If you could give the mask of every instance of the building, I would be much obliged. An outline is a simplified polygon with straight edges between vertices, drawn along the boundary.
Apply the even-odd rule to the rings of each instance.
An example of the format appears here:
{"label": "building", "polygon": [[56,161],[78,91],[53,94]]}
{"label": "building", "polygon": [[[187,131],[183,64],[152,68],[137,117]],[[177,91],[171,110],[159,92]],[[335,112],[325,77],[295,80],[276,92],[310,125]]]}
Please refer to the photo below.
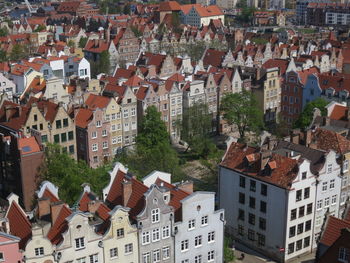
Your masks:
{"label": "building", "polygon": [[13,99],[13,96],[16,92],[16,87],[15,83],[8,78],[2,73],[0,73],[0,93],[6,93],[8,99],[11,100]]}
{"label": "building", "polygon": [[180,17],[183,24],[186,24],[198,27],[205,26],[209,25],[210,21],[215,19],[219,19],[224,22],[224,15],[220,8],[216,5],[207,6],[203,6],[199,4],[188,4],[186,5],[181,5]]}
{"label": "building", "polygon": [[19,244],[20,238],[17,237],[3,232],[0,232],[0,257],[2,261],[2,262],[7,263],[17,262],[21,262],[23,257],[22,253],[19,248]]}
{"label": "building", "polygon": [[329,3],[320,2],[322,3],[317,2],[317,3],[313,2],[308,4],[306,13],[307,15],[307,23],[311,25],[322,26],[330,26],[343,27],[348,25],[350,21],[350,13],[349,9],[350,7],[349,3]]}
{"label": "building", "polygon": [[[305,159],[298,160],[293,156],[280,155],[271,151],[272,146],[262,149],[252,147],[232,141],[219,167],[219,197],[220,207],[225,209],[227,223],[226,224],[228,232],[241,242],[253,249],[281,262],[285,262],[302,254],[311,252],[313,235],[314,206],[316,191],[315,178],[311,170],[311,162]],[[279,215],[277,220],[275,214]]]}

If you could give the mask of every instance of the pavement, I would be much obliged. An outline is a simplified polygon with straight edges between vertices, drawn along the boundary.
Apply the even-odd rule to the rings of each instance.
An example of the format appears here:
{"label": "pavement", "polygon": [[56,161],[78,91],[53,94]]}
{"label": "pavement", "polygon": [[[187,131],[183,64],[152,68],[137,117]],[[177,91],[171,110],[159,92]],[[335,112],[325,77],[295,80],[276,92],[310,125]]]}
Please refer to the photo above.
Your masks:
{"label": "pavement", "polygon": [[[235,259],[234,263],[277,263],[276,261],[272,260],[257,252],[251,249],[240,243],[236,242],[235,245],[235,250],[234,252],[236,260]],[[297,258],[293,260],[288,262],[289,263],[314,263],[315,254],[313,252],[312,254],[304,255]],[[243,253],[244,253],[244,257],[242,260],[241,255]]]}

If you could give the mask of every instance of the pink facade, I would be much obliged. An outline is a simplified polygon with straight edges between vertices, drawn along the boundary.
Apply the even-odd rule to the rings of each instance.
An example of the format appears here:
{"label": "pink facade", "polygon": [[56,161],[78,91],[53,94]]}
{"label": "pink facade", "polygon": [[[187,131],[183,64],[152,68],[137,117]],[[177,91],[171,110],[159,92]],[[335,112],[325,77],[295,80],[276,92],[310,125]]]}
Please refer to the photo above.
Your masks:
{"label": "pink facade", "polygon": [[15,263],[22,262],[23,255],[22,254],[19,249],[19,243],[20,239],[17,237],[1,232],[0,233],[0,262],[7,263]]}

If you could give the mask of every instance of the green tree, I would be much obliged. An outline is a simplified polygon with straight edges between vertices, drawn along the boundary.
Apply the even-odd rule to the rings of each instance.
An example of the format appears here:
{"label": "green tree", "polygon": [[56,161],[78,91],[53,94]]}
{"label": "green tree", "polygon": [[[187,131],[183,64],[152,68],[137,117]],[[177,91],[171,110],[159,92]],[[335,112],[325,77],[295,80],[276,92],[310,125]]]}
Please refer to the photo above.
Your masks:
{"label": "green tree", "polygon": [[143,177],[154,170],[164,171],[172,174],[174,180],[180,180],[184,178],[179,167],[179,160],[176,151],[171,147],[170,138],[165,124],[161,119],[161,113],[157,111],[156,106],[151,106],[146,109],[146,113],[140,124],[140,131],[136,138],[136,149],[132,152],[130,151],[119,157],[119,161],[128,165],[129,169],[140,178]]}
{"label": "green tree", "polygon": [[209,113],[207,104],[194,104],[193,106],[185,110],[183,114],[183,119],[178,124],[181,134],[181,138],[188,143],[188,149],[194,154],[200,157],[207,158],[212,152],[216,150],[216,146],[212,141],[210,137],[212,130],[212,124],[213,116]]}
{"label": "green tree", "polygon": [[5,51],[1,49],[0,50],[0,62],[3,62],[7,60],[7,56],[6,51]]}
{"label": "green tree", "polygon": [[125,6],[124,4],[123,13],[123,14],[128,15],[130,14],[130,9],[131,11],[130,6],[131,5],[127,4]]}
{"label": "green tree", "polygon": [[38,25],[36,29],[35,28],[34,32],[40,32],[44,30],[46,30],[46,26],[41,24],[39,25]]}
{"label": "green tree", "polygon": [[109,74],[110,70],[110,56],[108,51],[105,51],[101,52],[101,54],[99,64],[99,68],[101,72]]}
{"label": "green tree", "polygon": [[253,94],[250,92],[244,90],[239,93],[233,93],[225,95],[222,100],[221,105],[221,110],[223,114],[224,119],[231,125],[233,124],[237,127],[241,140],[245,140],[246,132],[252,131],[253,132],[257,132],[263,128],[263,114],[257,106],[257,102]]}
{"label": "green tree", "polygon": [[68,47],[73,48],[75,47],[75,42],[73,40],[69,40],[68,44],[67,42]]}
{"label": "green tree", "polygon": [[179,34],[183,32],[183,31],[180,26],[181,24],[180,18],[178,13],[172,13],[171,21],[172,23],[173,28],[173,32],[178,33],[179,33]]}
{"label": "green tree", "polygon": [[321,98],[319,98],[307,104],[306,105],[299,117],[296,121],[294,125],[297,128],[305,128],[310,125],[313,117],[313,112],[315,108],[318,108],[321,112],[322,116],[326,116],[327,112],[326,108],[325,107],[328,103],[328,102]]}
{"label": "green tree", "polygon": [[3,37],[8,35],[8,33],[9,33],[7,28],[5,27],[1,28],[0,29],[0,37]]}
{"label": "green tree", "polygon": [[59,194],[61,199],[71,205],[73,205],[77,200],[82,191],[81,185],[84,183],[89,183],[96,194],[101,195],[103,187],[107,185],[109,181],[109,176],[108,172],[112,168],[108,165],[102,166],[96,169],[89,168],[85,162],[75,160],[68,154],[62,152],[62,148],[56,144],[50,144],[46,147],[44,160],[39,170],[39,178],[42,180],[48,180],[50,181],[59,187]]}
{"label": "green tree", "polygon": [[136,37],[141,37],[142,36],[142,32],[138,30],[139,29],[135,26],[131,26],[131,29],[135,36]]}
{"label": "green tree", "polygon": [[81,37],[79,41],[79,45],[78,43],[79,48],[85,48],[86,44],[88,40],[88,38],[86,37]]}
{"label": "green tree", "polygon": [[26,52],[26,48],[23,46],[19,44],[15,44],[12,49],[11,53],[10,54],[10,59],[13,60],[20,60],[26,57],[27,53]]}
{"label": "green tree", "polygon": [[206,48],[204,41],[196,41],[195,43],[191,43],[186,45],[186,50],[191,59],[192,60],[196,61],[196,62],[200,60],[203,55],[204,52]]}

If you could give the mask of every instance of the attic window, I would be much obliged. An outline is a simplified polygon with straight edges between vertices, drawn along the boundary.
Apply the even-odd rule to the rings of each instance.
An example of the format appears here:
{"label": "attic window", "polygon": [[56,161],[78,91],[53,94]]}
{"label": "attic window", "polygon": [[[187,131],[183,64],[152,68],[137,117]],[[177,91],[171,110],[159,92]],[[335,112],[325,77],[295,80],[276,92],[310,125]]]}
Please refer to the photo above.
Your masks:
{"label": "attic window", "polygon": [[79,225],[76,225],[78,226],[75,228],[79,229],[83,226]]}
{"label": "attic window", "polygon": [[197,211],[200,211],[201,210],[201,206],[199,204],[197,207]]}
{"label": "attic window", "polygon": [[158,202],[158,201],[155,197],[153,200],[154,205],[155,204],[159,203]]}

